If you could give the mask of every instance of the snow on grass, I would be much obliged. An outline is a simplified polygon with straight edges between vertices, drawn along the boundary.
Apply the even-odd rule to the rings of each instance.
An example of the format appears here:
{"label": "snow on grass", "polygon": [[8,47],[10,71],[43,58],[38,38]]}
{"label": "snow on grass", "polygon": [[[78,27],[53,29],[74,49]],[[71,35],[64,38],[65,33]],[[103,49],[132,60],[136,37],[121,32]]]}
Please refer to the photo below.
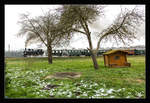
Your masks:
{"label": "snow on grass", "polygon": [[[37,70],[34,72],[27,70],[29,71],[20,72],[22,71],[18,69],[15,71],[10,71],[14,73],[7,73],[7,77],[8,75],[11,79],[12,87],[15,88],[19,87],[20,88],[32,88],[33,94],[34,94],[39,97],[45,97],[43,96],[50,97],[55,97],[60,98],[58,97],[69,98],[111,98],[122,97],[122,96],[123,94],[124,98],[129,98],[134,97],[131,92],[127,92],[126,95],[125,97],[123,93],[124,92],[126,92],[126,88],[109,88],[103,83],[97,83],[93,81],[84,80],[80,80],[77,82],[73,83],[61,81],[56,82],[56,80],[55,79],[51,79],[47,81],[46,81],[40,78],[46,76],[43,74],[48,73],[48,71],[43,69]],[[42,90],[43,87],[49,84],[54,84],[56,83],[61,86],[57,87],[59,88],[53,88],[49,90]],[[136,97],[143,97],[144,93],[144,91],[140,91],[142,92],[136,93]],[[120,95],[121,93],[122,95]]]}

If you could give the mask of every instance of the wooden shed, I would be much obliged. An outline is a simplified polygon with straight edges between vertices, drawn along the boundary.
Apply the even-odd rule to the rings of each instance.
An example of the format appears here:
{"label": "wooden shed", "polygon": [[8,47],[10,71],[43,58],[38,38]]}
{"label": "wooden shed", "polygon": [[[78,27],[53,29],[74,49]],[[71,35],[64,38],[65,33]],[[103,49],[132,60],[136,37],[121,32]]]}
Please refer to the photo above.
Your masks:
{"label": "wooden shed", "polygon": [[105,53],[103,53],[104,61],[105,68],[106,66],[109,67],[130,67],[131,65],[131,64],[127,62],[126,54],[128,54],[128,52],[121,50],[113,50],[109,51]]}

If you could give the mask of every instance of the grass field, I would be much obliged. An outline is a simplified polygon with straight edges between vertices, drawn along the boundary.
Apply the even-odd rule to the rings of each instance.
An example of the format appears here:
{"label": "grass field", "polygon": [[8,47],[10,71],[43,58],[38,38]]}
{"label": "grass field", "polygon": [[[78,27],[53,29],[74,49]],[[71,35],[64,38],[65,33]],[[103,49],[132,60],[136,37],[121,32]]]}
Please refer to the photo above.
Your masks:
{"label": "grass field", "polygon": [[[129,63],[131,63],[131,67],[127,68],[110,68],[104,67],[104,64],[103,57],[99,57],[97,58],[100,68],[99,70],[94,70],[91,58],[89,57],[80,57],[60,58],[54,58],[53,60],[53,64],[48,64],[47,58],[5,58],[6,66],[5,70],[6,74],[5,73],[6,83],[5,96],[8,98],[145,98],[145,56],[128,56],[127,58]],[[43,79],[48,75],[53,74],[57,72],[81,72],[82,74],[80,78],[72,79]],[[44,85],[45,86],[49,84],[59,85],[61,85],[56,88],[53,88],[49,90],[43,90]]]}

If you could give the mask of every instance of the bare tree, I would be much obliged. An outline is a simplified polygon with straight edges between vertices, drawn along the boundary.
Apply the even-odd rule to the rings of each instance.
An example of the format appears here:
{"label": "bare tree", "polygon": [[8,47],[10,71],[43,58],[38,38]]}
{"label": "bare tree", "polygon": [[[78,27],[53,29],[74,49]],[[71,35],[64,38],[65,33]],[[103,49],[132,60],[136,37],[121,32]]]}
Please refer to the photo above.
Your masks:
{"label": "bare tree", "polygon": [[98,41],[96,50],[98,50],[100,46],[101,41],[105,39],[105,40],[113,38],[116,42],[121,41],[125,44],[128,43],[125,41],[133,41],[131,40],[136,39],[136,34],[138,30],[138,26],[143,23],[144,18],[142,17],[144,17],[143,13],[141,13],[136,9],[138,8],[135,8],[131,10],[126,9],[126,11],[121,11],[117,18],[114,21],[110,26],[105,29],[98,35],[99,39]]}
{"label": "bare tree", "polygon": [[25,36],[27,37],[26,42],[26,47],[29,44],[38,42],[42,42],[47,48],[48,56],[48,61],[51,65],[52,63],[52,48],[56,46],[61,46],[69,43],[69,40],[71,36],[69,33],[70,32],[63,32],[63,29],[62,31],[60,26],[59,28],[59,16],[55,13],[51,14],[49,10],[48,12],[44,13],[44,15],[42,16],[38,16],[33,18],[26,14],[21,14],[21,20],[17,23],[21,24],[21,28],[18,34],[16,35],[21,36]]}
{"label": "bare tree", "polygon": [[140,23],[143,19],[143,15],[138,12],[136,8],[135,8],[132,10],[126,10],[126,12],[124,12],[122,11],[118,16],[114,23],[109,26],[109,27],[105,29],[97,36],[98,40],[97,44],[97,48],[94,49],[92,43],[91,35],[92,35],[89,29],[89,24],[96,20],[96,17],[101,17],[99,16],[103,15],[104,6],[98,5],[65,5],[61,7],[63,8],[58,9],[61,13],[61,20],[60,24],[64,26],[64,30],[66,27],[68,31],[78,32],[84,35],[86,35],[89,45],[89,48],[87,48],[91,53],[92,61],[93,59],[94,68],[97,69],[99,68],[96,58],[96,55],[100,47],[100,45],[101,41],[105,39],[111,38],[113,37],[116,41],[120,40],[124,43],[125,43],[125,39],[132,40],[134,37],[135,39],[135,33],[137,24],[141,24]]}

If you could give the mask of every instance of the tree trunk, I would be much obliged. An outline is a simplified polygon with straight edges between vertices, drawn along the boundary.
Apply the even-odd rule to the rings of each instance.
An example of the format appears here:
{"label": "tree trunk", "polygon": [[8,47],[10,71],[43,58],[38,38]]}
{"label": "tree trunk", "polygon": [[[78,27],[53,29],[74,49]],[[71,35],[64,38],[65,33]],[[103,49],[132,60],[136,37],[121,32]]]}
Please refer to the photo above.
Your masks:
{"label": "tree trunk", "polygon": [[48,54],[48,63],[51,64],[52,64],[52,47],[50,45],[47,50]]}
{"label": "tree trunk", "polygon": [[91,38],[90,34],[90,32],[87,36],[89,44],[90,50],[89,48],[90,51],[93,63],[95,69],[98,69],[99,68],[96,58],[96,53],[93,52],[93,50]]}
{"label": "tree trunk", "polygon": [[[80,22],[83,28],[86,33],[87,38],[88,40],[89,46],[90,50],[89,48],[91,55],[92,59],[95,70],[99,68],[96,58],[96,53],[93,52],[93,49],[91,37],[91,32],[90,32],[87,24],[85,20],[84,22],[83,18],[81,21],[80,19]],[[83,20],[83,21],[82,22],[82,20]]]}
{"label": "tree trunk", "polygon": [[95,69],[98,69],[99,68],[96,58],[96,54],[91,51],[91,55],[93,63]]}

